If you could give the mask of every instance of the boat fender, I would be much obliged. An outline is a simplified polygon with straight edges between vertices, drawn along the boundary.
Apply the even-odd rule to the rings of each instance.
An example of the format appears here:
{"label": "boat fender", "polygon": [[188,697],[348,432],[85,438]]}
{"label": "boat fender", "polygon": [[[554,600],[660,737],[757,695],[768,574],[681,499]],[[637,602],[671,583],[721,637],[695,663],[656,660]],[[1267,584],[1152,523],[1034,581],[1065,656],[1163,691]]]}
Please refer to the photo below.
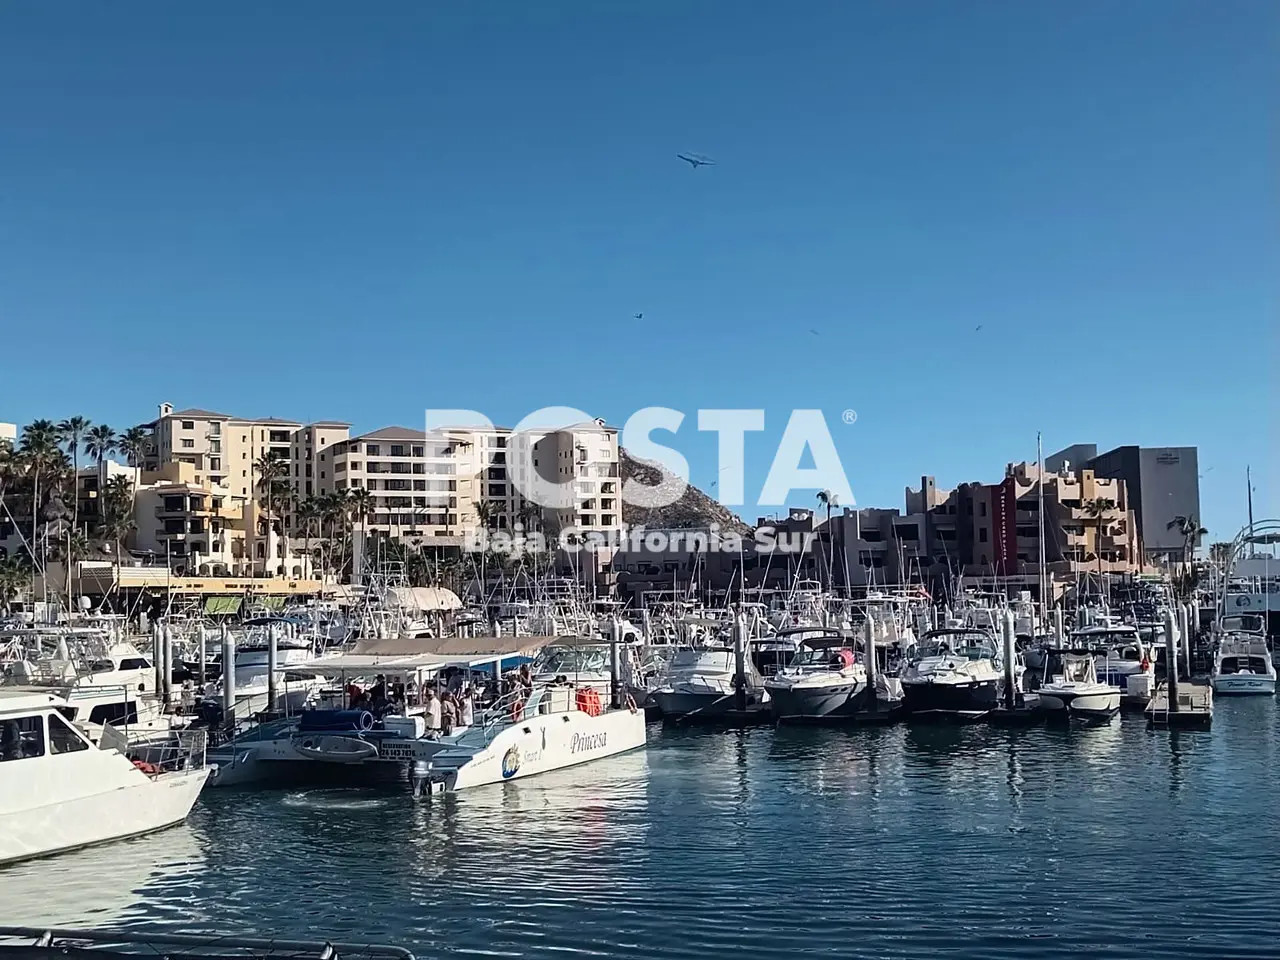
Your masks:
{"label": "boat fender", "polygon": [[630,712],[634,715],[637,711],[637,706],[633,697],[629,693],[625,699],[626,704]]}
{"label": "boat fender", "polygon": [[521,721],[525,704],[523,699],[518,699],[512,703],[511,720],[517,723]]}
{"label": "boat fender", "polygon": [[158,767],[148,762],[140,760],[134,760],[133,764],[139,771],[149,775],[159,774],[161,772]]}

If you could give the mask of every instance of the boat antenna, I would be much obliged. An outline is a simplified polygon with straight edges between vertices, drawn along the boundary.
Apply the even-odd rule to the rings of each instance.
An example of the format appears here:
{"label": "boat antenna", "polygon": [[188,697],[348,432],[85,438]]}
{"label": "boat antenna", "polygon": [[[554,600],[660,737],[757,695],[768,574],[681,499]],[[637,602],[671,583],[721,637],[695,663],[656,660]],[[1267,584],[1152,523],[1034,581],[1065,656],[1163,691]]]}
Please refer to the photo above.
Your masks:
{"label": "boat antenna", "polygon": [[1251,535],[1254,523],[1252,497],[1251,471],[1251,467],[1247,464],[1246,470],[1248,516],[1248,521]]}
{"label": "boat antenna", "polygon": [[1046,575],[1046,546],[1045,539],[1046,533],[1044,491],[1045,478],[1044,474],[1045,468],[1042,449],[1041,433],[1037,431],[1037,455],[1038,469],[1037,480],[1038,552],[1039,592],[1043,620],[1047,620],[1050,607],[1048,592],[1048,579]]}

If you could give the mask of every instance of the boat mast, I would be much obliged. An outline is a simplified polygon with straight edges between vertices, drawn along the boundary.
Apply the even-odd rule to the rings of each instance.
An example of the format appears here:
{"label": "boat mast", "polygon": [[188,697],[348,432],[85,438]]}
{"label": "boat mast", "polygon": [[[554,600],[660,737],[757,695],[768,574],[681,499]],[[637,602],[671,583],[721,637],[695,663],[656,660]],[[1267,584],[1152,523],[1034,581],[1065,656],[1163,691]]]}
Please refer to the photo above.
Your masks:
{"label": "boat mast", "polygon": [[1039,589],[1042,623],[1048,620],[1050,604],[1047,589],[1046,564],[1046,546],[1045,542],[1046,528],[1044,512],[1044,463],[1042,450],[1041,433],[1037,431],[1037,451],[1038,473],[1037,479],[1038,521],[1038,561]]}
{"label": "boat mast", "polygon": [[1251,467],[1247,464],[1246,469],[1247,493],[1248,515],[1248,520],[1251,536],[1254,522],[1253,512],[1251,474]]}

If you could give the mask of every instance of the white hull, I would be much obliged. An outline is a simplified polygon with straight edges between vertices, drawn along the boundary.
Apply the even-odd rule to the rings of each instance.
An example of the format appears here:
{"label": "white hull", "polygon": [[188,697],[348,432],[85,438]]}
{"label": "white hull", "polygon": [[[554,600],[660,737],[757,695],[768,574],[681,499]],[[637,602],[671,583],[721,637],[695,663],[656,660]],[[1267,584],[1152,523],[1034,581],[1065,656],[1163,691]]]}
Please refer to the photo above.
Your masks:
{"label": "white hull", "polygon": [[615,755],[645,746],[646,726],[643,711],[624,710],[607,711],[595,717],[577,711],[561,714],[539,715],[504,730],[484,749],[464,760],[459,766],[450,771],[451,760],[447,751],[432,759],[432,773],[440,777],[440,790],[450,792],[527,777]]}
{"label": "white hull", "polygon": [[1213,678],[1212,683],[1215,694],[1228,695],[1276,695],[1276,678],[1264,675],[1246,674],[1238,673],[1227,675],[1218,675]]}
{"label": "white hull", "polygon": [[576,710],[531,715],[496,732],[487,745],[482,730],[473,728],[452,739],[403,738],[377,741],[376,750],[367,749],[374,741],[359,738],[354,732],[287,736],[223,748],[211,755],[220,766],[210,786],[233,786],[297,774],[324,775],[327,770],[346,776],[362,770],[372,776],[407,767],[411,777],[429,792],[450,792],[517,779],[577,765],[643,747],[646,742],[644,710],[610,710],[595,716]]}
{"label": "white hull", "polygon": [[207,767],[194,770],[164,775],[156,779],[139,777],[136,783],[37,807],[0,815],[0,864],[66,851],[157,831],[182,822],[194,804],[210,772]]}
{"label": "white hull", "polygon": [[1040,688],[1038,702],[1041,709],[1064,716],[1084,719],[1107,720],[1119,712],[1121,695],[1118,689],[1093,693],[1056,692],[1051,688]]}

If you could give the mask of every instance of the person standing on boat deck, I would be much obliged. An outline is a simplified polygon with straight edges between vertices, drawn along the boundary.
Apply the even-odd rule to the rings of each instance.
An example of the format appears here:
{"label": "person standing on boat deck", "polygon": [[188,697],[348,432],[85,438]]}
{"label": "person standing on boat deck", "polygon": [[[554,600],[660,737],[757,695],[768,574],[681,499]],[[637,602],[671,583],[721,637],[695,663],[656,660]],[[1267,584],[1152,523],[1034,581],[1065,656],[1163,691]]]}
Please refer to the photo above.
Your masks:
{"label": "person standing on boat deck", "polygon": [[441,725],[441,704],[432,688],[427,687],[424,693],[424,717],[428,736],[433,739],[438,737]]}
{"label": "person standing on boat deck", "polygon": [[463,689],[460,700],[460,725],[463,727],[470,727],[474,721],[474,703],[471,689],[468,684]]}
{"label": "person standing on boat deck", "polygon": [[452,694],[446,691],[440,699],[441,719],[441,730],[444,737],[453,734],[457,713],[456,707]]}
{"label": "person standing on boat deck", "polygon": [[518,674],[518,684],[523,690],[523,695],[526,699],[531,695],[533,686],[531,672],[529,664],[525,663],[520,666]]}

